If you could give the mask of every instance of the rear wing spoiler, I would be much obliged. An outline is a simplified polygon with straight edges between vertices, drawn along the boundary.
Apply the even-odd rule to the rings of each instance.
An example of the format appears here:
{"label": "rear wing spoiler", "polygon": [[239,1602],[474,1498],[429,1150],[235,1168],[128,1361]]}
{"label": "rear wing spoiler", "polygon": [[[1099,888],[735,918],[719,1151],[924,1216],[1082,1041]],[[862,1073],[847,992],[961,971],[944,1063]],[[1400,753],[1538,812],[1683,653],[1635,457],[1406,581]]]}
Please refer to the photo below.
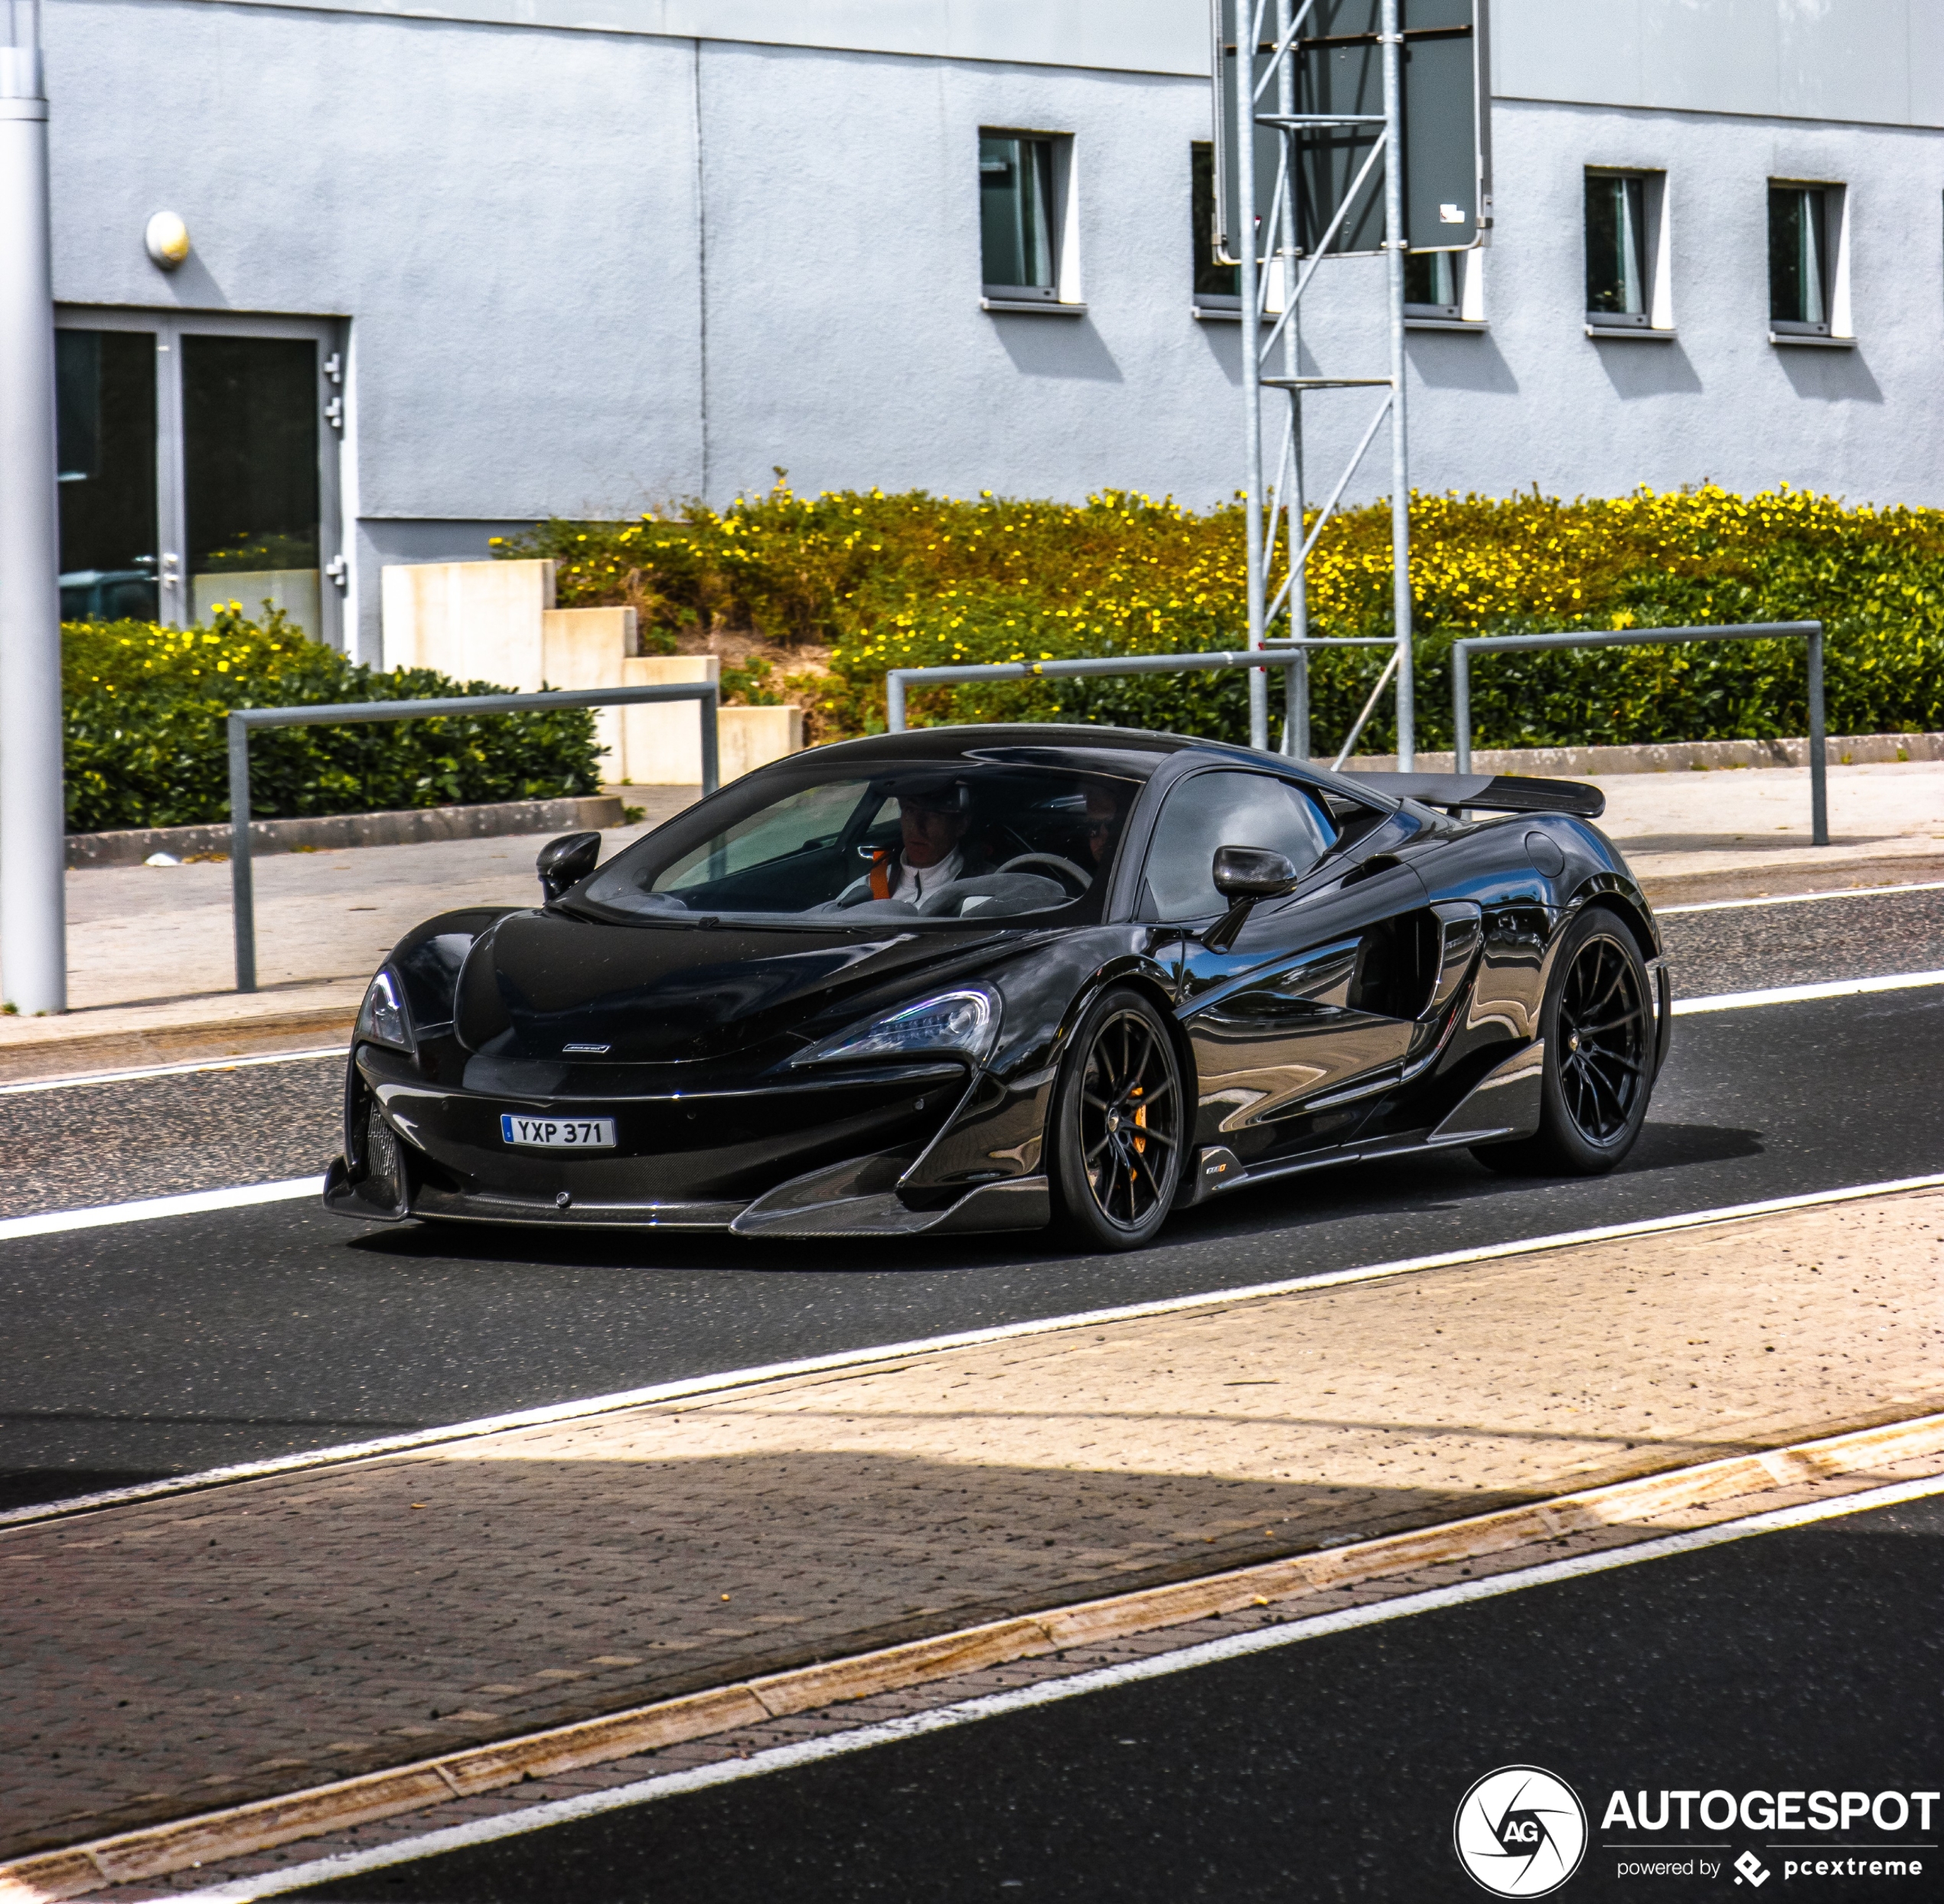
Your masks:
{"label": "rear wing spoiler", "polygon": [[1512,813],[1563,813],[1596,820],[1604,813],[1605,796],[1599,788],[1566,781],[1506,775],[1468,775],[1369,771],[1341,772],[1339,778],[1369,784],[1375,790],[1437,807]]}

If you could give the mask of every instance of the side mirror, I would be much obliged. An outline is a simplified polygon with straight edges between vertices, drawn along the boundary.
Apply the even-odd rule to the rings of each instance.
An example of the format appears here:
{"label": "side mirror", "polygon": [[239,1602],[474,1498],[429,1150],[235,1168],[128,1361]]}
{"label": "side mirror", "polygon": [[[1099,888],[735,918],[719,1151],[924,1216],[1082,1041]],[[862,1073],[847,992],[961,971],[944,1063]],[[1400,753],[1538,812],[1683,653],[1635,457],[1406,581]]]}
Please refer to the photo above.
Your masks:
{"label": "side mirror", "polygon": [[1212,881],[1218,894],[1232,905],[1242,899],[1255,900],[1274,895],[1293,883],[1297,877],[1297,868],[1285,855],[1271,849],[1225,844],[1215,853],[1212,866]]}
{"label": "side mirror", "polygon": [[1217,924],[1202,936],[1203,942],[1213,950],[1225,950],[1233,941],[1256,902],[1287,890],[1299,877],[1294,864],[1284,855],[1272,849],[1226,844],[1217,849],[1212,861],[1212,879],[1218,894],[1229,902],[1229,910]]}
{"label": "side mirror", "polygon": [[596,831],[571,833],[550,841],[540,850],[536,863],[545,902],[552,903],[592,872],[599,859],[602,836]]}

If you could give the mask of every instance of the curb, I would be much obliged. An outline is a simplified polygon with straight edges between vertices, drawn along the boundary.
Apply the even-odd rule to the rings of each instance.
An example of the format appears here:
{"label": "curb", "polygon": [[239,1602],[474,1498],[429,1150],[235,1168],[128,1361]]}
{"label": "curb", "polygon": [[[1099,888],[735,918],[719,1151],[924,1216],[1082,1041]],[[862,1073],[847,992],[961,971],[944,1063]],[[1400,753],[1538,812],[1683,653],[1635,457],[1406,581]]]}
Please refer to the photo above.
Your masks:
{"label": "curb", "polygon": [[[332,850],[432,841],[609,828],[624,823],[623,802],[618,797],[592,797],[252,821],[250,835],[253,855],[297,850]],[[176,827],[67,835],[65,863],[69,870],[142,864],[153,853],[166,853],[180,859],[192,855],[229,855],[232,830],[227,822]]]}
{"label": "curb", "polygon": [[356,1000],[214,1022],[157,1025],[10,1042],[0,1039],[0,1084],[80,1078],[90,1073],[135,1069],[205,1058],[259,1055],[341,1042],[348,1047],[357,1011]]}
{"label": "curb", "polygon": [[1678,904],[1845,891],[1878,896],[1907,885],[1944,879],[1944,853],[1918,853],[1868,859],[1845,857],[1840,864],[1787,864],[1771,867],[1740,867],[1711,872],[1636,875],[1649,903],[1657,908]]}
{"label": "curb", "polygon": [[1046,1654],[1241,1611],[1388,1574],[1458,1561],[1751,1493],[1821,1481],[1944,1451],[1944,1413],[1725,1459],[1391,1536],[994,1622],[725,1687],[290,1794],[25,1857],[0,1867],[0,1904],[42,1904],[447,1803],[530,1778],[540,1778],[825,1707]]}

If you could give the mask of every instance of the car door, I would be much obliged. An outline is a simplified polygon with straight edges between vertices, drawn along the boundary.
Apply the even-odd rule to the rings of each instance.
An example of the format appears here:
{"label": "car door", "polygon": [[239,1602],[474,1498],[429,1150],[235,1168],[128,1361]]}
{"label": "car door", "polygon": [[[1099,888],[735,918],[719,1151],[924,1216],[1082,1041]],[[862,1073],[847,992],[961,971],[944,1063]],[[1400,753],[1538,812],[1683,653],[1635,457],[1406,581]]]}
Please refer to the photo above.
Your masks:
{"label": "car door", "polygon": [[[1199,1083],[1195,1143],[1228,1148],[1247,1166],[1347,1139],[1387,1081],[1400,1074],[1436,955],[1435,930],[1421,880],[1390,851],[1402,826],[1372,811],[1362,838],[1341,846],[1337,823],[1302,785],[1270,772],[1219,768],[1192,774],[1169,791],[1149,848],[1139,903],[1146,918],[1176,926],[1177,1011],[1193,1048]],[[1212,879],[1215,851],[1228,845],[1266,847],[1287,856],[1303,876],[1290,895],[1256,905],[1231,941],[1212,947],[1205,937],[1228,911]]]}

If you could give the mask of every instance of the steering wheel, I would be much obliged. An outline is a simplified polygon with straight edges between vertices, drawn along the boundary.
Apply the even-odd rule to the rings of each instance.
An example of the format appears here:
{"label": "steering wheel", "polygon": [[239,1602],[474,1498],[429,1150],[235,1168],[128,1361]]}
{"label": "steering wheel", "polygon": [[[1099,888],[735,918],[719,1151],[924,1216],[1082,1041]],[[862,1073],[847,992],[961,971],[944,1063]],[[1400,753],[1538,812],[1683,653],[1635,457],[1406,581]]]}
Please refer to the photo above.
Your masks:
{"label": "steering wheel", "polygon": [[1090,890],[1093,877],[1074,862],[1054,853],[1031,851],[1016,856],[994,869],[1001,874],[1036,868],[1049,869],[1060,879],[1071,882],[1075,897]]}

